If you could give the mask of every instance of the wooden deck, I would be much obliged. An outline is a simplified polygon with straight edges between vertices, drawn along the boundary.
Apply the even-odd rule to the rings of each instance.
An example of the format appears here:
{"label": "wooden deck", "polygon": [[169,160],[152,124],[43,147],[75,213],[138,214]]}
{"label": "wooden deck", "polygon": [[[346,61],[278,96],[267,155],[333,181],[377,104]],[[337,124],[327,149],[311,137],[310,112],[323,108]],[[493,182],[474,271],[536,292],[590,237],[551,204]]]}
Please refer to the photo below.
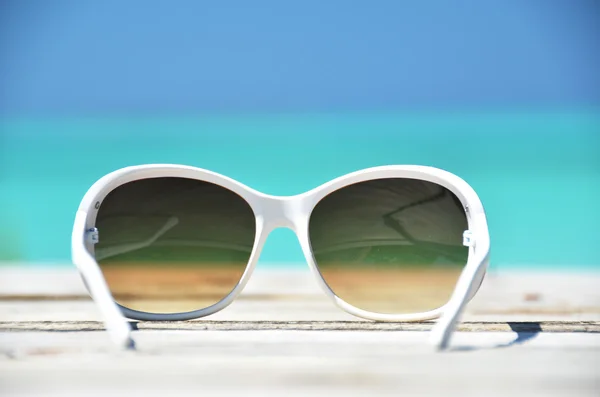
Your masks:
{"label": "wooden deck", "polygon": [[242,295],[227,309],[205,319],[186,322],[134,323],[137,352],[120,352],[113,349],[103,328],[98,312],[74,270],[69,268],[0,267],[0,396],[63,395],[141,395],[145,396],[196,395],[296,396],[319,395],[368,396],[376,395],[507,396],[599,396],[600,390],[600,274],[531,274],[515,272],[491,273],[470,305],[449,352],[435,353],[426,342],[432,323],[377,323],[359,320],[335,307],[319,289],[306,267],[283,271],[265,269],[260,265]]}

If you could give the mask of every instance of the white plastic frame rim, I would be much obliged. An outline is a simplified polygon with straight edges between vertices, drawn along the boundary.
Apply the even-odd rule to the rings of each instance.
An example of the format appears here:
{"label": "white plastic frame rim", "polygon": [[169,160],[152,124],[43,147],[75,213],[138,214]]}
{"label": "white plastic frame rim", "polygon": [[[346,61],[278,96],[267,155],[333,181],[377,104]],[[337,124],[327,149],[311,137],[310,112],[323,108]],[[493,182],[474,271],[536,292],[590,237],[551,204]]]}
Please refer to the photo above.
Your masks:
{"label": "white plastic frame rim", "polygon": [[[125,317],[140,320],[185,320],[199,318],[218,312],[231,304],[243,289],[251,276],[267,237],[272,230],[279,227],[288,227],[296,233],[308,265],[324,292],[341,309],[356,316],[377,321],[420,321],[442,317],[432,331],[432,341],[438,348],[445,348],[456,323],[467,302],[475,294],[481,283],[488,265],[490,242],[485,213],[480,199],[468,183],[452,173],[433,167],[410,165],[396,165],[371,168],[344,175],[307,192],[296,196],[275,196],[264,194],[230,178],[207,170],[183,165],[152,164],[128,167],[115,171],[98,180],[86,193],[78,209],[72,235],[72,257],[84,280],[92,297],[102,312],[107,328],[115,343],[124,347],[133,347],[129,325]],[[235,288],[223,299],[210,307],[185,313],[162,314],[146,313],[125,308],[115,303],[93,254],[93,243],[86,239],[86,231],[94,228],[98,209],[103,199],[113,190],[123,184],[137,180],[158,177],[176,177],[200,180],[216,184],[231,190],[248,202],[256,217],[256,234],[252,253],[244,273]],[[424,180],[438,184],[448,189],[457,196],[465,208],[471,240],[468,259],[449,302],[440,308],[428,312],[411,314],[385,314],[366,311],[349,304],[336,295],[329,287],[319,272],[310,245],[308,230],[309,219],[314,207],[322,198],[343,187],[360,182],[384,178],[404,178]]]}

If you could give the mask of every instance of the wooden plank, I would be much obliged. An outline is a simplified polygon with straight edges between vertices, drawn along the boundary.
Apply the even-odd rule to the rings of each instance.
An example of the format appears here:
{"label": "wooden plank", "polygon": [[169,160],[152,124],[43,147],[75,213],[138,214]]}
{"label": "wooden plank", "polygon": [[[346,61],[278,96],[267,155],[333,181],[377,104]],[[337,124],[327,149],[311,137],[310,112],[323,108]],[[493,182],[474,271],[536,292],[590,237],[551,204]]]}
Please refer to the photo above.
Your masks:
{"label": "wooden plank", "polygon": [[[129,322],[134,330],[220,330],[224,331],[275,330],[339,331],[430,331],[435,322],[398,322],[390,323],[363,321],[224,321],[195,320],[191,321],[152,322],[142,321],[135,321]],[[529,322],[462,322],[456,329],[461,332],[515,332],[594,333],[600,333],[600,321],[546,321],[542,322],[533,321]],[[31,321],[9,322],[1,321],[0,326],[0,331],[99,331],[105,329],[104,324],[98,321]]]}
{"label": "wooden plank", "polygon": [[597,396],[600,383],[600,281],[600,276],[593,274],[532,274],[509,272],[489,275],[468,310],[448,353],[435,353],[427,343],[432,322],[408,323],[379,323],[360,320],[338,309],[324,296],[306,269],[257,271],[240,298],[225,310],[207,318],[184,322],[135,322],[137,352],[118,352],[112,347],[97,310],[73,269],[0,268],[0,395],[20,396],[41,395],[71,396],[92,395],[135,395],[154,396],[177,395],[313,396],[430,395],[459,396]]}
{"label": "wooden plank", "polygon": [[267,331],[150,331],[137,332],[138,352],[113,352],[105,332],[34,332],[0,333],[0,345],[4,351],[0,356],[0,390],[2,395],[145,395],[212,395],[278,396],[334,395],[353,396],[390,395],[497,396],[597,396],[600,341],[598,334],[522,334],[518,337],[508,332],[490,333],[458,333],[454,339],[452,351],[444,354],[434,353],[427,344],[427,332]]}

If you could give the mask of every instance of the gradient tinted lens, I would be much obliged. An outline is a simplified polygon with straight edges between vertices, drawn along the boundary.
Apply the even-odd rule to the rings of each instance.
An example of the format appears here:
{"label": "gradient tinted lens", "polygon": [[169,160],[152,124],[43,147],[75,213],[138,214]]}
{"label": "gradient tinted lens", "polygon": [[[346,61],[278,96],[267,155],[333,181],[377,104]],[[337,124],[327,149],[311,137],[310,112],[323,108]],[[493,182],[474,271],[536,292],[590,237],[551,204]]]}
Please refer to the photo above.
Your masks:
{"label": "gradient tinted lens", "polygon": [[447,303],[460,273],[468,260],[468,248],[462,245],[462,234],[468,228],[465,210],[457,197],[447,189],[434,183],[413,179],[392,178],[367,181],[347,186],[328,195],[318,203],[311,214],[309,227],[310,241],[317,265],[324,279],[334,293],[349,304],[364,310],[380,313],[416,313],[435,309]]}
{"label": "gradient tinted lens", "polygon": [[116,301],[123,306],[135,310],[154,313],[175,313],[201,309],[217,303],[232,291],[241,278],[251,255],[256,230],[254,213],[249,205],[242,197],[223,187],[210,183],[191,179],[167,177],[139,180],[121,185],[109,194],[100,205],[95,225],[99,232],[99,242],[95,246],[95,256]]}

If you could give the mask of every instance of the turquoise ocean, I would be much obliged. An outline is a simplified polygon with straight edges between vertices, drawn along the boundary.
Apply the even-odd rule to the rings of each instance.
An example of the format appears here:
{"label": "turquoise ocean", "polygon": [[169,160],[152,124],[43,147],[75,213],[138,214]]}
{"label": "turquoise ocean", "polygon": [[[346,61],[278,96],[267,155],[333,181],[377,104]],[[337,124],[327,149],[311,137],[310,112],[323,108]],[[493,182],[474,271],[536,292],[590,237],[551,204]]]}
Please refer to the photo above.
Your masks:
{"label": "turquoise ocean", "polygon": [[[600,113],[597,109],[528,111],[428,112],[309,114],[264,114],[161,117],[0,118],[0,262],[68,265],[70,261],[70,233],[75,212],[82,197],[91,184],[105,174],[124,166],[148,163],[178,163],[209,169],[237,179],[254,188],[270,194],[291,195],[303,192],[340,175],[367,167],[392,164],[421,164],[443,168],[461,176],[475,188],[486,208],[492,241],[492,268],[553,269],[600,269]],[[260,261],[268,266],[294,266],[304,261],[297,239],[290,230],[277,230],[269,237]]]}

